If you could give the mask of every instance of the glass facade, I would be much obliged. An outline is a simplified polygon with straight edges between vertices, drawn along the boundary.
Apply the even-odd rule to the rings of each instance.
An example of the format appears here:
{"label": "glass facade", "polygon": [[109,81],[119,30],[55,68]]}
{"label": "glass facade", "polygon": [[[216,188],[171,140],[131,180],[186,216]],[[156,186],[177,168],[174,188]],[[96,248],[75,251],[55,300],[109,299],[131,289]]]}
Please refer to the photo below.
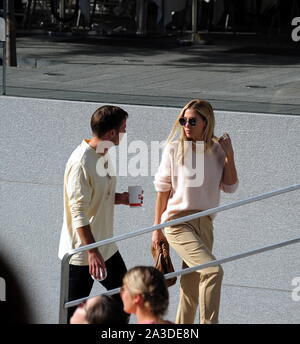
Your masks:
{"label": "glass facade", "polygon": [[14,8],[10,7],[10,31],[7,54],[13,55],[13,33],[16,32],[16,48],[17,66],[8,66],[6,71],[7,95],[101,102],[180,107],[190,99],[201,98],[209,100],[217,110],[242,111],[293,114],[300,114],[299,82],[300,22],[300,11],[298,1],[222,1],[199,1],[179,0],[171,2],[164,0],[147,1],[117,0],[112,1],[74,0],[42,0],[28,1],[20,0],[14,2]]}

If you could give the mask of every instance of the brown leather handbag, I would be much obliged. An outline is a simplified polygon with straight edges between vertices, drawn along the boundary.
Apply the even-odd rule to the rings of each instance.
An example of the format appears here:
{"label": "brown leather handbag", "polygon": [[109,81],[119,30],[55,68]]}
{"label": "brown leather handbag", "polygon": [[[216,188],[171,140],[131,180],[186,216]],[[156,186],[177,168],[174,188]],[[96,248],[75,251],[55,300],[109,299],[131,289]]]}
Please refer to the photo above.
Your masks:
{"label": "brown leather handbag", "polygon": [[[170,257],[169,250],[169,245],[166,241],[161,241],[157,250],[152,247],[151,248],[152,255],[155,263],[155,268],[156,268],[164,274],[172,272],[174,272],[174,268]],[[177,277],[173,277],[166,280],[166,283],[168,287],[172,286],[176,283]]]}

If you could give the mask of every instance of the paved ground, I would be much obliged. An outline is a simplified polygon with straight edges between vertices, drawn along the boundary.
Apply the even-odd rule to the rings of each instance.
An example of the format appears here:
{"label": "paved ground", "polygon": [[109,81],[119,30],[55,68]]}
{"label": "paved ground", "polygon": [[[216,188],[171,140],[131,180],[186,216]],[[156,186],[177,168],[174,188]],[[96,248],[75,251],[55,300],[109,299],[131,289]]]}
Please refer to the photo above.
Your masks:
{"label": "paved ground", "polygon": [[181,106],[192,98],[200,98],[209,99],[217,109],[226,110],[300,114],[300,64],[299,60],[300,42],[294,44],[289,37],[274,37],[239,34],[202,34],[205,39],[212,40],[213,44],[205,45],[180,46],[178,37],[170,36],[159,37],[107,36],[87,36],[65,37],[41,35],[20,35],[17,40],[19,68],[9,68],[8,75],[8,94],[22,96],[92,101],[113,102],[131,104],[169,106]]}

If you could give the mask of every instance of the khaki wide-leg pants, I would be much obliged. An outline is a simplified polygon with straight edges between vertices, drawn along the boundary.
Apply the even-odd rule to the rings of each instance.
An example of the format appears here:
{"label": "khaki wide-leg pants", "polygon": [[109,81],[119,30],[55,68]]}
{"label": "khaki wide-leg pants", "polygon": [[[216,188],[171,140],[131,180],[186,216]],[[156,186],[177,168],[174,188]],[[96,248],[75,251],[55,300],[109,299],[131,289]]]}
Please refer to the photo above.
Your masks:
{"label": "khaki wide-leg pants", "polygon": [[[197,308],[199,303],[200,309],[200,323],[207,324],[218,323],[218,319],[220,300],[222,277],[223,279],[223,270],[221,266],[217,266],[207,268],[181,276],[180,283],[180,296],[176,319],[176,323],[181,324],[193,324]],[[164,229],[165,235],[170,245],[179,255],[183,261],[183,268],[196,266],[217,259],[212,255],[213,237],[213,226],[211,218],[208,215],[197,219]],[[172,219],[191,214],[192,212],[186,212],[172,218]]]}

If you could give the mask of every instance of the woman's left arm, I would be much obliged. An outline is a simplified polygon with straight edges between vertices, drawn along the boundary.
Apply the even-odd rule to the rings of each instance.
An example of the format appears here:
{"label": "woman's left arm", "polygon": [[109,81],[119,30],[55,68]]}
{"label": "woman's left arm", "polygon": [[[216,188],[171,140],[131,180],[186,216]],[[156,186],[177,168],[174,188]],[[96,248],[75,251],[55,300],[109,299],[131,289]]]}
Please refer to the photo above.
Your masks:
{"label": "woman's left arm", "polygon": [[219,143],[224,151],[225,153],[225,162],[224,166],[222,179],[221,183],[225,185],[233,185],[237,183],[238,181],[237,173],[235,164],[234,155],[234,151],[233,149],[231,140],[228,134],[224,134],[219,140]]}

